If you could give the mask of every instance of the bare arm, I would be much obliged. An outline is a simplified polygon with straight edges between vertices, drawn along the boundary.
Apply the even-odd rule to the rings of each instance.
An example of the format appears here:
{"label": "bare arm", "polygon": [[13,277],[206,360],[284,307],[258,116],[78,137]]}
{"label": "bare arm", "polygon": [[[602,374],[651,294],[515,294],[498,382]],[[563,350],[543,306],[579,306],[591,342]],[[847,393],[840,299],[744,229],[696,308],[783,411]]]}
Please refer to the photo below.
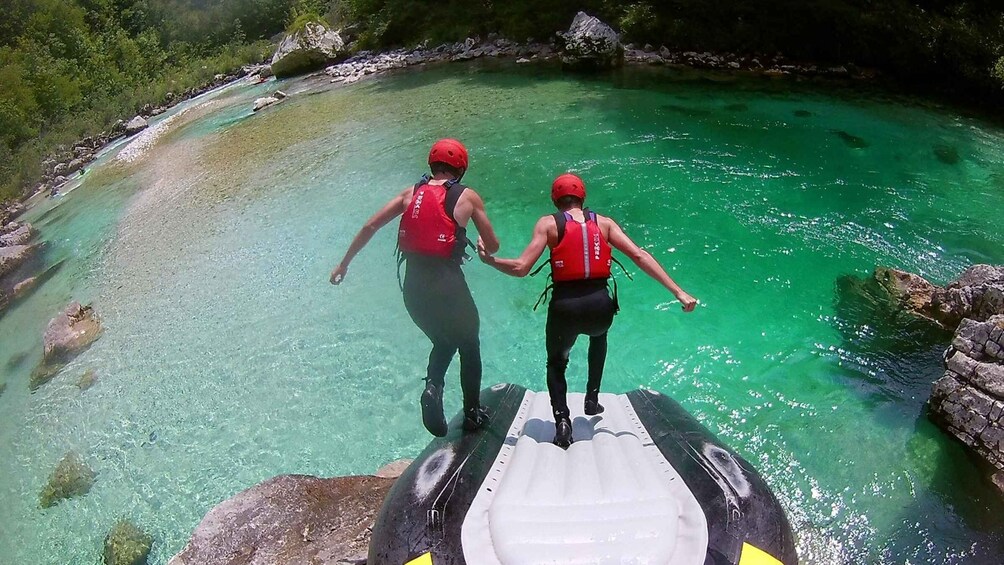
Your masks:
{"label": "bare arm", "polygon": [[341,261],[333,270],[330,277],[330,282],[336,286],[344,280],[349,265],[352,260],[365,246],[376,232],[390,221],[404,212],[408,205],[414,189],[409,187],[390,201],[367,221],[354,238]]}
{"label": "bare arm", "polygon": [[547,244],[549,227],[554,226],[553,218],[546,216],[537,221],[531,240],[520,256],[515,259],[500,259],[493,257],[483,249],[479,249],[479,256],[483,262],[506,274],[517,277],[525,277],[544,251]]}
{"label": "bare arm", "polygon": [[471,218],[479,234],[478,245],[479,250],[482,247],[490,254],[497,252],[500,247],[500,243],[488,218],[483,201],[479,195],[472,190],[468,190],[470,202],[472,207]]}
{"label": "bare arm", "polygon": [[653,256],[633,242],[623,231],[618,224],[611,219],[605,218],[609,225],[609,232],[608,241],[612,246],[626,255],[647,274],[666,288],[680,301],[685,312],[693,311],[698,301],[680,288]]}

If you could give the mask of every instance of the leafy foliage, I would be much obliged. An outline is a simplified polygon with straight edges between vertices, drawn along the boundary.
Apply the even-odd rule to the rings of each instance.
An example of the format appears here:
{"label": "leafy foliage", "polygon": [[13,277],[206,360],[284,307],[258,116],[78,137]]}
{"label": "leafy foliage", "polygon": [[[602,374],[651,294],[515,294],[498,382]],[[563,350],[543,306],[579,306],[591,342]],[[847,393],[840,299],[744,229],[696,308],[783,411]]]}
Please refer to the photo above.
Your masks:
{"label": "leafy foliage", "polygon": [[381,48],[451,41],[494,33],[519,41],[551,39],[556,31],[565,30],[579,9],[618,26],[626,41],[685,50],[731,51],[752,54],[784,53],[787,57],[822,63],[869,65],[919,85],[946,88],[991,103],[1004,101],[1004,5],[998,0],[623,0],[157,0],[6,0],[0,29],[0,198],[15,195],[39,178],[40,160],[61,145],[105,129],[117,119],[129,117],[146,103],[161,103],[168,92],[180,92],[241,64],[262,58],[269,48],[265,40],[286,28],[295,29],[311,21],[327,20],[356,39],[356,48]]}
{"label": "leafy foliage", "polygon": [[272,48],[267,39],[282,30],[294,6],[313,5],[318,12],[326,10],[326,0],[57,0],[5,0],[5,15],[0,24],[0,200],[19,194],[39,179],[42,159],[79,139],[107,129],[118,119],[128,119],[147,103],[164,103],[168,92],[176,93],[207,83],[216,74],[227,72],[244,64],[261,60]]}

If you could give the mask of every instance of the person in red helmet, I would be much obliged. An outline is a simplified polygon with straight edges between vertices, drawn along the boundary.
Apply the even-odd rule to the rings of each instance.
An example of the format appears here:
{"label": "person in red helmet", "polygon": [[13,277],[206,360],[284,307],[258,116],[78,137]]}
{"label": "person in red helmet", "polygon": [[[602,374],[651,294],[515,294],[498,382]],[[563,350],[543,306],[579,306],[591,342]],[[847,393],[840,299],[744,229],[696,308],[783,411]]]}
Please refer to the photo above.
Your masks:
{"label": "person in red helmet", "polygon": [[432,342],[427,371],[426,386],[421,398],[423,423],[431,434],[441,437],[448,432],[442,401],[445,375],[454,355],[459,352],[464,411],[463,429],[470,431],[480,427],[487,417],[479,402],[481,383],[481,365],[478,312],[461,269],[467,245],[473,247],[466,235],[466,227],[471,220],[479,233],[478,248],[496,252],[500,245],[477,192],[459,183],[468,168],[468,152],[461,142],[453,139],[442,139],[433,144],[427,159],[432,173],[398,194],[366,222],[351,243],[343,258],[331,273],[330,282],[338,286],[345,278],[350,262],[378,230],[398,216],[402,216],[399,228],[398,243],[402,261],[406,264],[403,291],[406,309],[413,320]]}
{"label": "person in red helmet", "polygon": [[676,284],[654,257],[634,243],[614,220],[583,208],[586,195],[584,183],[577,175],[566,173],[557,177],[552,184],[551,199],[560,212],[541,217],[536,224],[531,240],[520,256],[515,259],[494,258],[491,248],[479,247],[480,260],[506,274],[518,277],[526,276],[546,248],[550,249],[550,262],[553,290],[548,310],[545,334],[547,357],[547,384],[556,425],[555,444],[566,449],[572,442],[572,429],[566,397],[567,385],[565,375],[571,349],[579,335],[589,335],[588,370],[584,411],[588,415],[597,415],[605,410],[598,400],[607,348],[607,334],[618,308],[616,297],[611,298],[607,286],[612,264],[611,246],[624,253],[647,274],[661,284],[679,300],[685,312],[692,312],[698,302]]}

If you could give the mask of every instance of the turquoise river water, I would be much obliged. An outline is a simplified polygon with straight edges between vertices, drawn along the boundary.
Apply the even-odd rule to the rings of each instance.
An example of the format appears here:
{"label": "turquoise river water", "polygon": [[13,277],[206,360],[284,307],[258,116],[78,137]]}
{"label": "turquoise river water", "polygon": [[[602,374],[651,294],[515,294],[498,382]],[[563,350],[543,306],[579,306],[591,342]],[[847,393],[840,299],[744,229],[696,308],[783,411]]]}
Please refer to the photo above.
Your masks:
{"label": "turquoise river water", "polygon": [[[687,315],[660,286],[642,276],[620,281],[622,309],[611,332],[605,392],[647,387],[672,395],[760,470],[789,513],[803,563],[998,563],[1004,548],[1004,505],[991,494],[974,462],[926,419],[923,407],[949,337],[882,308],[861,282],[878,265],[897,266],[944,284],[974,262],[1004,263],[1004,130],[952,112],[837,87],[648,68],[589,78],[491,63],[440,67],[335,88],[301,81],[279,85],[293,95],[281,104],[252,116],[251,101],[276,85],[235,85],[186,104],[157,119],[163,134],[144,152],[118,146],[87,172],[79,186],[59,198],[40,200],[24,217],[41,230],[45,262],[60,267],[38,290],[0,316],[0,562],[57,564],[99,562],[104,535],[120,516],[131,519],[155,537],[150,563],[162,564],[181,549],[204,514],[221,500],[276,474],[364,475],[395,459],[415,456],[429,440],[417,412],[428,343],[406,316],[395,275],[393,228],[380,232],[352,265],[343,286],[328,285],[328,274],[365,218],[424,172],[427,146],[438,137],[457,136],[471,149],[468,183],[481,193],[503,243],[502,257],[519,253],[536,218],[551,211],[547,195],[552,177],[569,169],[586,179],[591,208],[616,218],[702,304]],[[502,381],[544,388],[543,311],[532,312],[543,281],[507,278],[475,261],[465,270],[481,311],[485,386]],[[41,337],[47,321],[72,298],[92,303],[106,326],[103,336],[50,382],[30,393],[27,379],[41,355]],[[90,493],[42,510],[38,497],[57,461],[72,449],[98,473]],[[585,352],[580,345],[569,369],[572,390],[584,387]],[[455,364],[448,379],[447,411],[460,409]],[[98,374],[95,386],[81,391],[77,380],[88,369]]]}

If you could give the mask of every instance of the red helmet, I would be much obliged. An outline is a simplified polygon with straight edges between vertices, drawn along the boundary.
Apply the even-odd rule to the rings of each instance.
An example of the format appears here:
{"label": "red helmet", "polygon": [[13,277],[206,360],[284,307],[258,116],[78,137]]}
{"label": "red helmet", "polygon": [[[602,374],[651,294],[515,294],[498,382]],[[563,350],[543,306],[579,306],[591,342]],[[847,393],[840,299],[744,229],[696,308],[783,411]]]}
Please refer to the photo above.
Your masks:
{"label": "red helmet", "polygon": [[555,202],[565,196],[575,196],[584,201],[586,196],[584,183],[581,178],[574,174],[570,173],[566,173],[559,176],[553,181],[551,193],[552,202]]}
{"label": "red helmet", "polygon": [[438,141],[433,144],[429,153],[428,162],[430,165],[436,162],[444,163],[461,171],[465,172],[468,167],[468,152],[462,143],[454,139],[445,138]]}

